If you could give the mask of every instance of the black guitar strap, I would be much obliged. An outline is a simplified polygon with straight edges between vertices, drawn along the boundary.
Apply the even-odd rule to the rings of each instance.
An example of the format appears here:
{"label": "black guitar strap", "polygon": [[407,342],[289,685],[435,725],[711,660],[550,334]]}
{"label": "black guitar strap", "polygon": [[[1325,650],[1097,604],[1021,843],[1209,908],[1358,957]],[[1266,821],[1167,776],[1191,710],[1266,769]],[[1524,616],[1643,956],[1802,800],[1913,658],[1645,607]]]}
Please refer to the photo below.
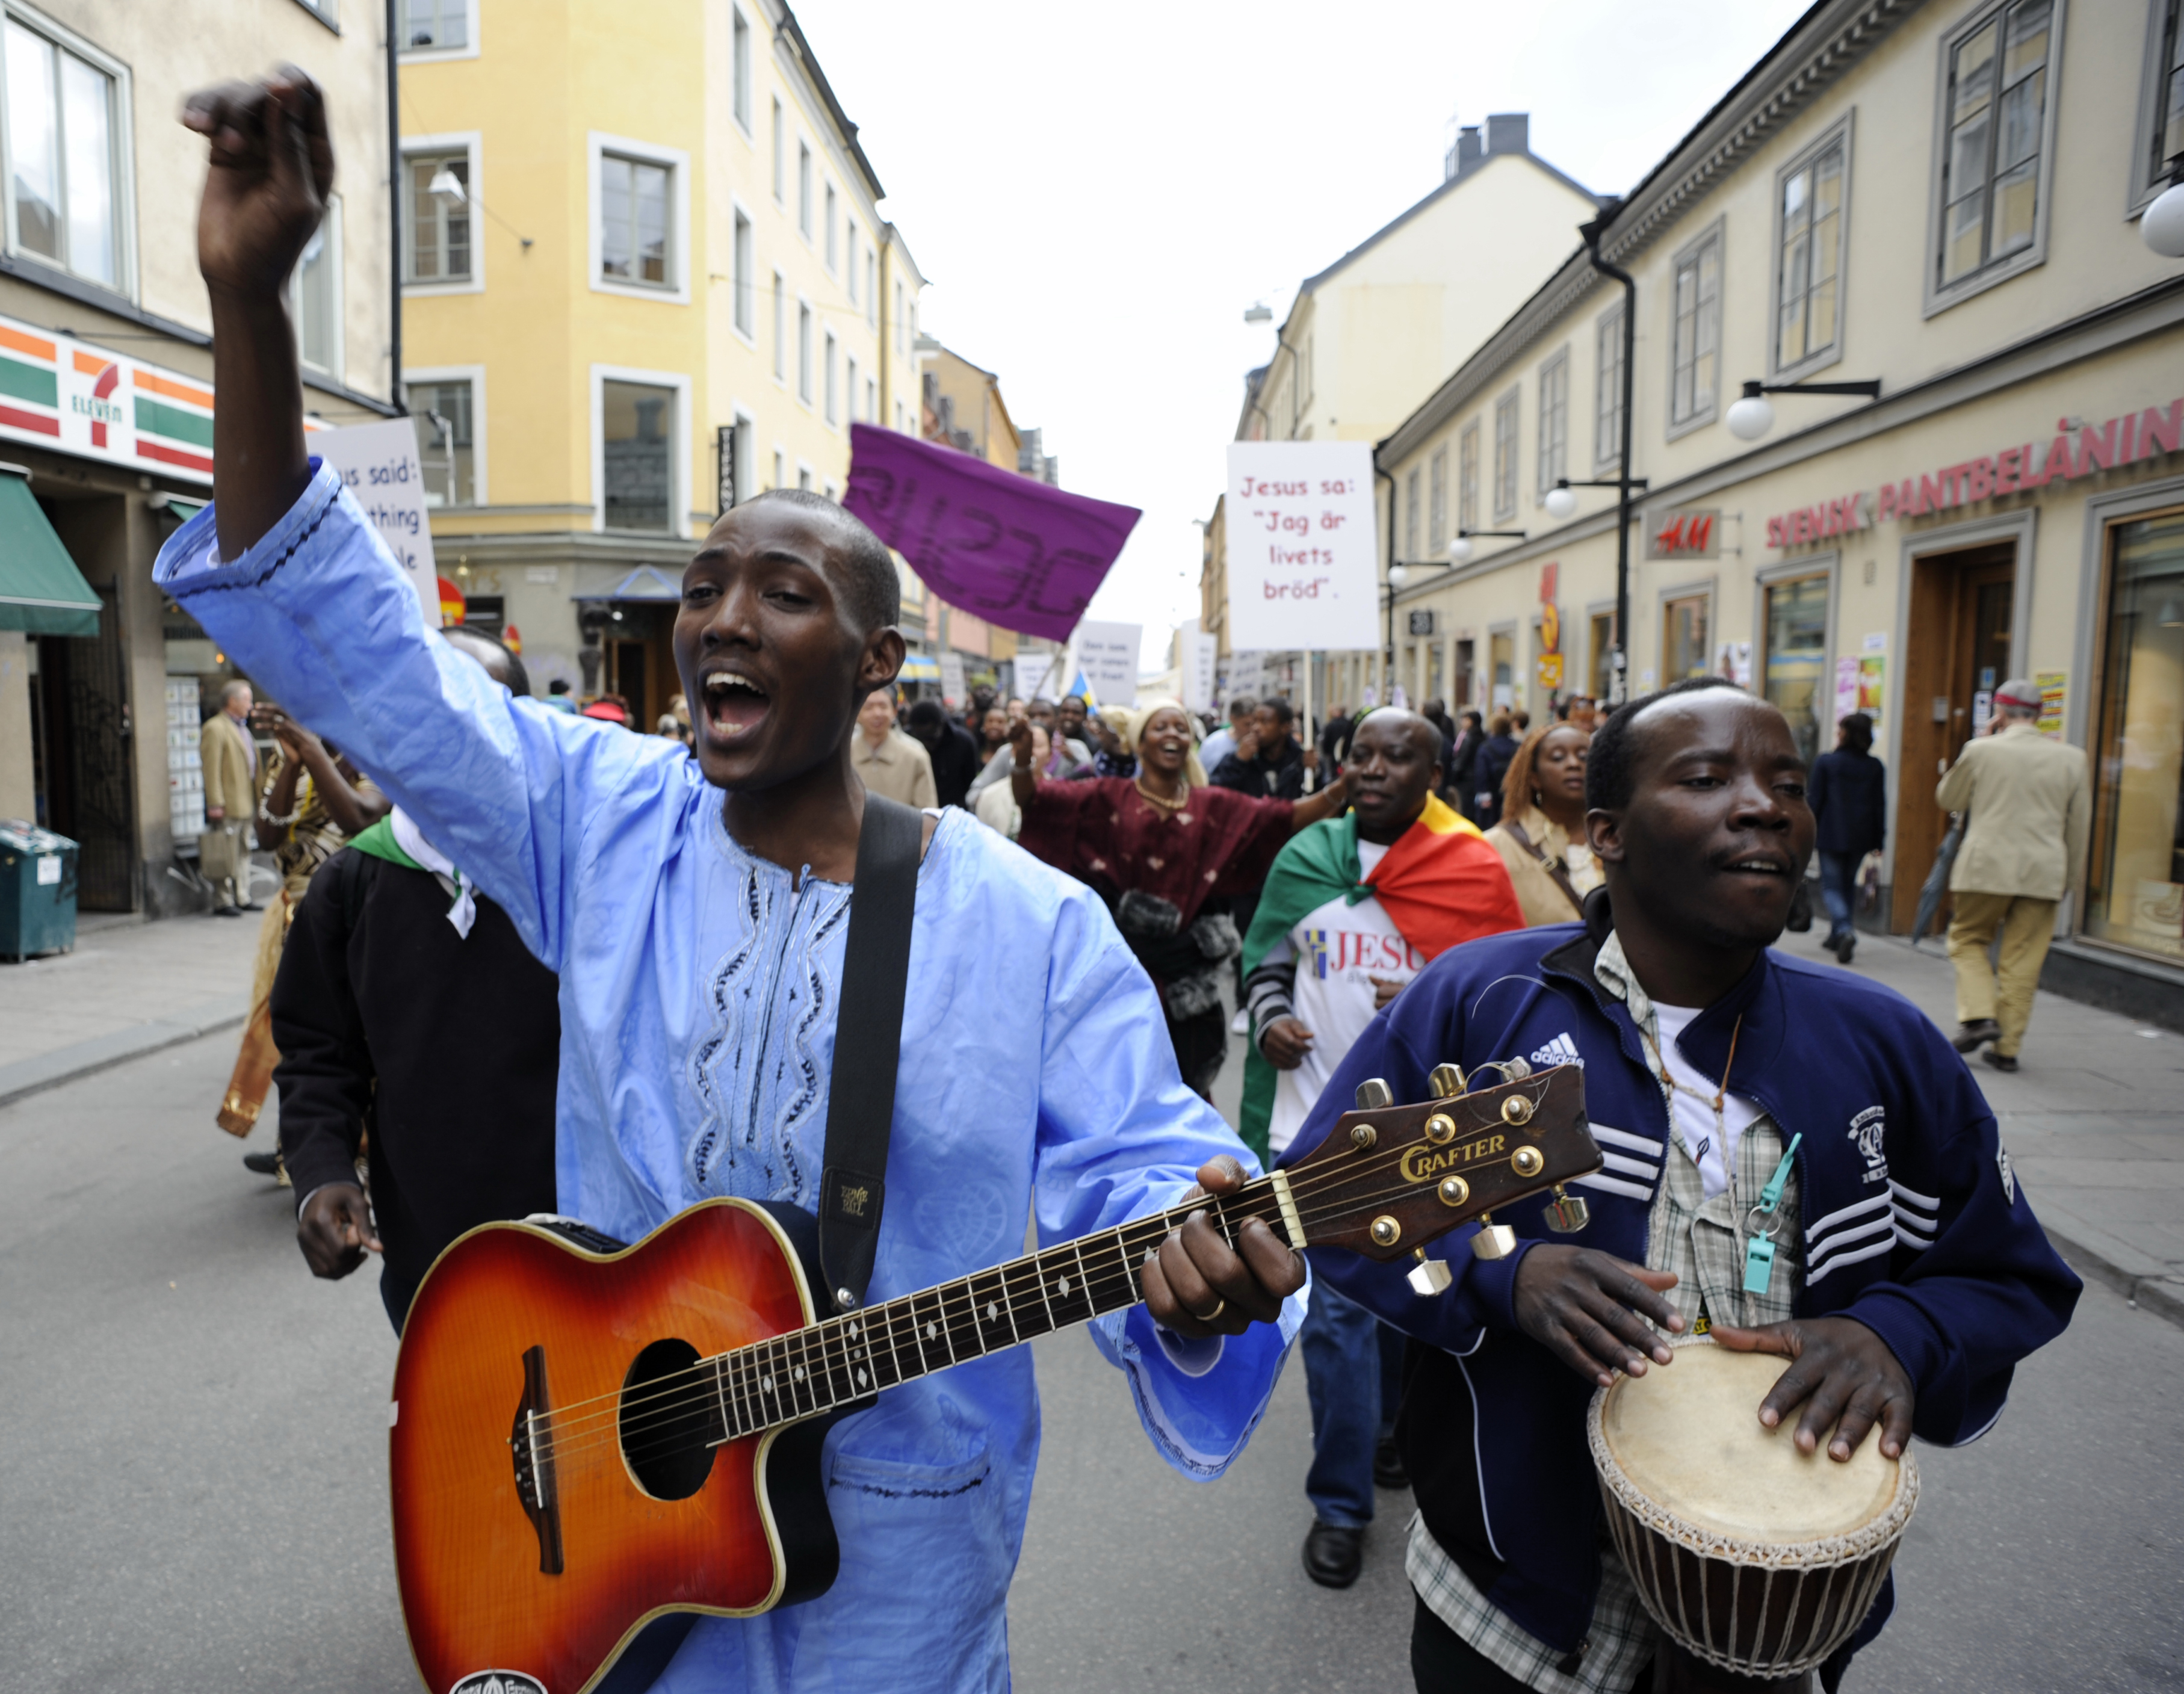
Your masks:
{"label": "black guitar strap", "polygon": [[821,1260],[834,1310],[841,1312],[861,1307],[872,1271],[883,1209],[923,822],[918,810],[868,792],[861,833],[846,944],[830,1084],[819,1220]]}

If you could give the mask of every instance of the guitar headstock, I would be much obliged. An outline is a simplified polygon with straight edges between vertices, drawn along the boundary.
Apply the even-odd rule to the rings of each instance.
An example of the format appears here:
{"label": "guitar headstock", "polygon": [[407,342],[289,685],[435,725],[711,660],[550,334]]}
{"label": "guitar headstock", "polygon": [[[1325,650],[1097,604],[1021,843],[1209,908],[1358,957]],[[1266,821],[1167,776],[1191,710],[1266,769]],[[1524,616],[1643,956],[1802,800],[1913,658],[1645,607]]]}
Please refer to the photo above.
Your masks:
{"label": "guitar headstock", "polygon": [[[1514,1233],[1490,1223],[1492,1208],[1551,1188],[1557,1190],[1549,1226],[1566,1233],[1585,1227],[1585,1201],[1560,1193],[1560,1184],[1602,1168],[1602,1155],[1587,1127],[1581,1067],[1567,1064],[1534,1073],[1520,1059],[1501,1068],[1507,1080],[1468,1092],[1458,1067],[1442,1064],[1431,1075],[1435,1098],[1410,1105],[1392,1104],[1384,1082],[1361,1085],[1358,1109],[1346,1113],[1319,1146],[1287,1171],[1312,1245],[1341,1246],[1381,1262],[1402,1258],[1467,1221],[1485,1223],[1473,1245],[1480,1257],[1498,1258],[1514,1250]],[[1440,1288],[1447,1285],[1446,1267],[1427,1261],[1420,1267]]]}

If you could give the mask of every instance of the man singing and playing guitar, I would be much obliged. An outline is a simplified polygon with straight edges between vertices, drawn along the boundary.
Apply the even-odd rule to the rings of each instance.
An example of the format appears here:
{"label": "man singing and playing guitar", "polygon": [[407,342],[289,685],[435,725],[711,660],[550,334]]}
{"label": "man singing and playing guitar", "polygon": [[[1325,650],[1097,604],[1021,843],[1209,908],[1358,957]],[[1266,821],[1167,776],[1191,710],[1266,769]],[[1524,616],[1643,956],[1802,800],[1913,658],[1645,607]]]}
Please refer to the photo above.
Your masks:
{"label": "man singing and playing guitar", "polygon": [[[922,816],[866,797],[849,762],[857,706],[902,666],[895,569],[877,538],[833,504],[784,490],[745,503],[716,523],[687,568],[673,641],[697,753],[521,701],[423,629],[415,594],[337,476],[307,456],[286,283],[322,213],[334,164],[319,91],[300,71],[195,96],[184,120],[212,146],[198,237],[214,325],[216,499],[163,549],[155,579],[302,721],[338,741],[502,909],[561,984],[555,1180],[560,1210],[604,1235],[632,1243],[693,1207],[739,1198],[885,1219],[860,1268],[810,1287],[812,1317],[846,1312],[805,1353],[710,1374],[692,1418],[725,1440],[827,1404],[855,1402],[812,1449],[838,1541],[838,1572],[815,1598],[773,1579],[729,1604],[670,1588],[642,1596],[603,1648],[536,1663],[443,1662],[419,1626],[427,1595],[401,1534],[402,1440],[429,1439],[407,1394],[395,1403],[398,1546],[413,1646],[434,1694],[486,1685],[571,1694],[601,1683],[669,1690],[989,1689],[1007,1681],[1005,1602],[1028,1507],[1040,1424],[1030,1355],[1011,1342],[1084,1317],[1126,1377],[1150,1439],[1186,1475],[1219,1475],[1254,1429],[1302,1313],[1303,1262],[1257,1214],[1226,1232],[1183,1203],[1245,1189],[1241,1145],[1178,1078],[1153,989],[1093,894],[955,811]],[[591,1524],[574,1518],[582,1452],[553,1345],[475,1366],[511,1384],[492,1444],[526,1580],[572,1595],[607,1562]],[[894,1110],[869,1179],[834,1184],[837,1010],[861,988],[844,962],[876,807],[914,889],[898,1069],[895,1029],[844,1022],[840,1039],[874,1055]],[[1167,1209],[1180,1225],[1133,1239],[1119,1273],[980,1284],[978,1272],[1019,1258],[1030,1219],[1053,1244]],[[648,1472],[625,1415],[621,1437],[641,1508],[667,1516],[675,1479]],[[967,1276],[978,1297],[884,1320],[883,1305]],[[433,1325],[434,1284],[461,1245],[426,1280],[404,1342],[404,1368]],[[755,1557],[784,1548],[800,1530],[776,1498]],[[661,1375],[662,1405],[705,1366]],[[576,1255],[518,1229],[501,1234],[569,1261]],[[740,1296],[707,1288],[687,1301],[734,1309]]]}

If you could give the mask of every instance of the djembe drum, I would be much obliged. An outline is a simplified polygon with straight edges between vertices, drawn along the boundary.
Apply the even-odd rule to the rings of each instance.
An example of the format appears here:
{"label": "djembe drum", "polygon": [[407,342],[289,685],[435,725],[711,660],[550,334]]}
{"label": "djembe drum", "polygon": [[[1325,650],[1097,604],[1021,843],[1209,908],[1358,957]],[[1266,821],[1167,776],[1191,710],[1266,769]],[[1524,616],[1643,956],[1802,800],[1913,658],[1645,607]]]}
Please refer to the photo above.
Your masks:
{"label": "djembe drum", "polygon": [[1796,1677],[1819,1666],[1850,1638],[1870,1610],[1917,1500],[1917,1474],[1909,1452],[1895,1461],[1881,1457],[1876,1429],[1847,1463],[1797,1449],[1794,1416],[1771,1430],[1758,1423],[1758,1407],[1788,1362],[1774,1355],[1730,1352],[1702,1338],[1675,1343],[1674,1364],[1618,1379],[1592,1399],[1587,1428],[1612,1535],[1648,1613],[1670,1638],[1708,1665],[1750,1678]]}

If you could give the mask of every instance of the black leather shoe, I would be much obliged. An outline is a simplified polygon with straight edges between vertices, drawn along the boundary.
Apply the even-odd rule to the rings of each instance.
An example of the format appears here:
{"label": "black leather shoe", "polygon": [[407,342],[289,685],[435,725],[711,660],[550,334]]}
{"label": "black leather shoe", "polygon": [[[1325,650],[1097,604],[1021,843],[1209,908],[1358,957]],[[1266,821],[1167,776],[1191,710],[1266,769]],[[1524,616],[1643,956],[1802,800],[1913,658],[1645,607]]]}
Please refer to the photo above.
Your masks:
{"label": "black leather shoe", "polygon": [[1316,1521],[1303,1545],[1302,1557],[1306,1575],[1318,1585],[1341,1590],[1354,1584],[1362,1569],[1362,1530],[1341,1527]]}
{"label": "black leather shoe", "polygon": [[1953,1046],[1961,1053],[1970,1053],[1988,1042],[1997,1039],[2000,1034],[1998,1023],[1990,1018],[1964,1023],[1951,1038]]}
{"label": "black leather shoe", "polygon": [[2020,1067],[2019,1061],[2015,1056],[2004,1055],[1992,1048],[1989,1048],[1981,1056],[1986,1063],[1999,1071],[2008,1073],[2017,1072]]}
{"label": "black leather shoe", "polygon": [[1408,1475],[1399,1450],[1392,1438],[1382,1437],[1376,1443],[1373,1468],[1374,1481],[1379,1487],[1392,1491],[1403,1491],[1410,1487]]}

